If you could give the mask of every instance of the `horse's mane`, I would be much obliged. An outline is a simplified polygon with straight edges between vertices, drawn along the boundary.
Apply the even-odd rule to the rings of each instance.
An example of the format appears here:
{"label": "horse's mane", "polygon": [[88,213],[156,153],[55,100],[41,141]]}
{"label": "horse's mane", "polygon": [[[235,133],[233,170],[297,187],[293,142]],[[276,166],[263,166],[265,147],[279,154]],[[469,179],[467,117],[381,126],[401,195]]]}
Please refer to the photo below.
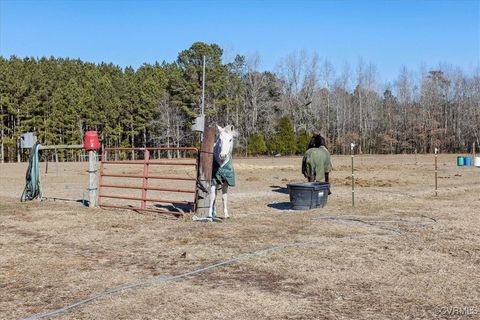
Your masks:
{"label": "horse's mane", "polygon": [[322,146],[325,146],[325,138],[320,135],[321,134],[317,134],[313,136],[310,141],[307,149],[314,148],[318,148]]}

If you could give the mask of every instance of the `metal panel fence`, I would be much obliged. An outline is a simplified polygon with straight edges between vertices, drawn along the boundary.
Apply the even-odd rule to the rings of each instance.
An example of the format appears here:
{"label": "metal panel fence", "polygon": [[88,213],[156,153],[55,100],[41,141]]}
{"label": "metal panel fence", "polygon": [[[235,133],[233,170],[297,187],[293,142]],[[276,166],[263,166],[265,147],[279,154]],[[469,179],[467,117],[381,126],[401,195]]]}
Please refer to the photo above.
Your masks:
{"label": "metal panel fence", "polygon": [[[100,166],[98,205],[103,208],[113,208],[181,215],[188,210],[195,212],[196,185],[198,170],[198,149],[193,147],[162,147],[158,148],[108,148],[104,149]],[[167,153],[171,157],[172,153],[179,155],[184,154],[183,158],[172,159],[167,157],[161,158]],[[154,166],[163,169],[153,170]],[[163,184],[153,183],[161,180]],[[120,158],[132,158],[130,159],[118,159],[120,153]],[[157,196],[151,196],[153,192]],[[184,168],[183,171],[177,168]],[[140,193],[135,196],[135,192]]]}

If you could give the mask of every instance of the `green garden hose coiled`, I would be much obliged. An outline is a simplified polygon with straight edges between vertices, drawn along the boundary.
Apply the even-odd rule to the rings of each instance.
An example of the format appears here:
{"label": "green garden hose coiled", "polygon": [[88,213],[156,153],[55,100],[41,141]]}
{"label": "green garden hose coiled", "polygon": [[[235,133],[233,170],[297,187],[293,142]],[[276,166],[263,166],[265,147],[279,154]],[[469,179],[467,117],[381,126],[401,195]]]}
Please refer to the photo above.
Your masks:
{"label": "green garden hose coiled", "polygon": [[29,165],[26,174],[26,185],[21,197],[21,201],[23,202],[28,200],[32,200],[38,198],[42,199],[42,194],[40,186],[39,163],[39,149],[41,145],[37,142],[33,147],[31,156],[29,161]]}

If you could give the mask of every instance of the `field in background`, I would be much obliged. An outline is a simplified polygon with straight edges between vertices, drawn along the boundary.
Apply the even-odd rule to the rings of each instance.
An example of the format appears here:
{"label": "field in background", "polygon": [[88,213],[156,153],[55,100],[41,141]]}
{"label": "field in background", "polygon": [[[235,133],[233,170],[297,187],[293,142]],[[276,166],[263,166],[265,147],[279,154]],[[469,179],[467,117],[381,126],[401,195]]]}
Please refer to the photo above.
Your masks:
{"label": "field in background", "polygon": [[196,223],[186,218],[178,220],[159,215],[83,208],[79,202],[88,184],[87,163],[60,163],[56,174],[55,165],[50,164],[48,176],[43,174],[44,196],[69,200],[22,203],[18,201],[24,186],[26,164],[0,164],[0,319],[14,319],[56,309],[112,288],[161,276],[175,275],[280,244],[300,243],[299,245],[262,253],[224,267],[174,281],[154,284],[104,297],[56,317],[62,319],[386,319],[448,318],[446,308],[466,308],[472,319],[480,315],[480,168],[455,167],[455,155],[439,155],[439,196],[434,196],[433,155],[398,155],[394,156],[356,156],[356,208],[351,207],[350,156],[333,156],[332,193],[325,208],[298,212],[288,210],[287,183],[301,181],[300,157],[234,159],[238,186],[229,190],[229,205],[232,219],[222,223]]}

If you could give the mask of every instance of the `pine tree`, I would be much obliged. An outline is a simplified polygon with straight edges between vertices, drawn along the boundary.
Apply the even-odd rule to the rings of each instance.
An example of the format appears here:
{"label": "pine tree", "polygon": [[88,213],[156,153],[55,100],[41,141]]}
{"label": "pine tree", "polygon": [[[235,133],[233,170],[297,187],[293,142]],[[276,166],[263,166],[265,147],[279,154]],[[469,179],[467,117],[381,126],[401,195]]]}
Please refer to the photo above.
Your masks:
{"label": "pine tree", "polygon": [[252,155],[256,155],[263,154],[267,151],[267,148],[265,140],[262,134],[258,133],[253,133],[255,134],[251,134],[248,138],[248,153]]}
{"label": "pine tree", "polygon": [[292,123],[289,117],[281,117],[276,128],[276,133],[273,135],[268,144],[268,147],[271,152],[275,154],[290,155],[294,154],[297,150],[297,144],[295,135]]}

